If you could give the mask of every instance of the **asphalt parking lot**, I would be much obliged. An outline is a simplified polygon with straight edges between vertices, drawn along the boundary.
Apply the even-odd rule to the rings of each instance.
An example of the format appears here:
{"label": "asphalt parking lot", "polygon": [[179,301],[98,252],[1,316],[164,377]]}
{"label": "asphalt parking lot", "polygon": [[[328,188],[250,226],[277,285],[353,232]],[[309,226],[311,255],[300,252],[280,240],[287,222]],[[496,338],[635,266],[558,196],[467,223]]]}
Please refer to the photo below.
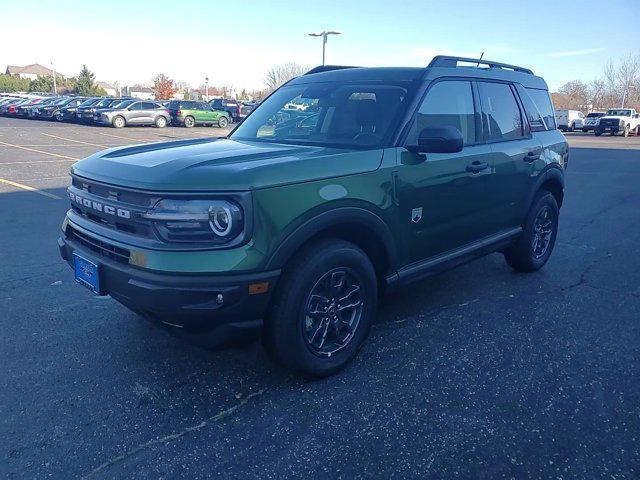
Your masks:
{"label": "asphalt parking lot", "polygon": [[145,322],[109,298],[97,297],[75,284],[68,266],[59,258],[55,239],[68,204],[65,198],[69,167],[75,160],[109,146],[225,134],[219,128],[104,128],[0,118],[0,478],[361,478],[581,478],[631,479],[640,477],[640,138],[600,137],[579,133],[567,135],[571,146],[565,202],[561,212],[558,243],[549,263],[536,275],[515,274],[498,253],[417,284],[385,300],[369,341],[351,366],[335,377],[307,383],[275,367],[257,343],[218,353],[200,349]]}

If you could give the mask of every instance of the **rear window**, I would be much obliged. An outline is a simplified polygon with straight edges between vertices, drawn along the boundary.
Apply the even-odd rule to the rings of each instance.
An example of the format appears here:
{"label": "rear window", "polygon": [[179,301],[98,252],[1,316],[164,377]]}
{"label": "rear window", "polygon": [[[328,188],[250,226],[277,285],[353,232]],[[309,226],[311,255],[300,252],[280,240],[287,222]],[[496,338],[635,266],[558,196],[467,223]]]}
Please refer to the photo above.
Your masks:
{"label": "rear window", "polygon": [[526,88],[526,90],[536,106],[542,117],[545,123],[547,130],[556,130],[556,124],[554,110],[548,91],[544,90],[530,88]]}
{"label": "rear window", "polygon": [[587,118],[596,118],[604,116],[604,113],[602,112],[592,112],[587,115]]}

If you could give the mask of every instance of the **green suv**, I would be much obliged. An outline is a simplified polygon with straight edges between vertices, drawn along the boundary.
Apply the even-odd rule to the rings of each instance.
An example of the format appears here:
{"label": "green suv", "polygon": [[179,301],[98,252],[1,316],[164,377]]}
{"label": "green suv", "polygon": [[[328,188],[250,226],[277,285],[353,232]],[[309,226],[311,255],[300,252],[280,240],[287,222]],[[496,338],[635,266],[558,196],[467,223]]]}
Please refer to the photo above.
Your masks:
{"label": "green suv", "polygon": [[73,165],[69,190],[71,206],[63,223],[59,246],[62,257],[71,265],[76,281],[99,295],[108,295],[132,310],[207,345],[224,344],[261,331],[264,344],[275,360],[308,376],[325,376],[340,370],[358,353],[373,323],[381,294],[491,252],[501,252],[510,266],[520,272],[535,272],[547,262],[555,244],[568,156],[567,140],[556,128],[553,108],[544,80],[524,68],[492,62],[440,56],[424,68],[319,67],[285,84],[258,106],[226,139],[199,139],[112,148],[93,155]]}
{"label": "green suv", "polygon": [[196,101],[183,101],[175,100],[168,103],[167,108],[172,117],[172,123],[190,128],[199,125],[214,125],[223,128],[228,126],[230,122],[230,118],[228,112],[216,109],[204,102]]}

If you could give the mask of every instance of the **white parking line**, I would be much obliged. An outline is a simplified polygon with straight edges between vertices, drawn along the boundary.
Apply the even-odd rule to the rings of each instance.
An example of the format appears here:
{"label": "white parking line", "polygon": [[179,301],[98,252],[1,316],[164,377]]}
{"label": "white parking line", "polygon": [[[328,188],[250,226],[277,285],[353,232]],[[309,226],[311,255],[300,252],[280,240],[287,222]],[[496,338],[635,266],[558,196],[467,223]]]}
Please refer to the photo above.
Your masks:
{"label": "white parking line", "polygon": [[29,191],[35,193],[45,196],[45,197],[57,200],[62,200],[62,198],[56,195],[37,189],[33,187],[15,182],[0,178],[0,183],[8,184],[9,185]]}
{"label": "white parking line", "polygon": [[39,132],[43,135],[49,137],[72,142],[86,145],[99,147],[104,148],[108,148],[106,145],[91,143],[78,140],[71,139],[58,136],[42,132]]}
{"label": "white parking line", "polygon": [[[27,161],[5,162],[0,162],[0,166],[7,165],[27,165],[45,163],[55,163],[59,164],[62,162],[59,160],[38,160],[34,161]],[[69,159],[67,160],[62,160],[65,161],[71,161],[75,162],[77,160],[75,159]]]}
{"label": "white parking line", "polygon": [[101,135],[117,138],[124,139],[134,141],[138,141],[139,139],[128,137],[110,134],[105,133],[101,132],[94,132]]}
{"label": "white parking line", "polygon": [[8,143],[0,141],[0,145],[4,145],[24,150],[52,156],[64,159],[72,160],[76,161],[80,159],[78,158],[53,153],[35,149],[22,146]]}

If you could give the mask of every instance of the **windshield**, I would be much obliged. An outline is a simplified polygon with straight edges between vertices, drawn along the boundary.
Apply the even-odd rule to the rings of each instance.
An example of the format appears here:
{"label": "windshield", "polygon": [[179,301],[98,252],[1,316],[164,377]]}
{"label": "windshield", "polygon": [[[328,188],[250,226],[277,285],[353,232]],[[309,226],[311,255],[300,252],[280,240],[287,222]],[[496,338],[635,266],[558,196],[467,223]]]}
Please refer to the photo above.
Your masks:
{"label": "windshield", "polygon": [[631,116],[631,110],[623,109],[612,109],[607,111],[607,116]]}
{"label": "windshield", "polygon": [[106,107],[110,105],[113,100],[114,99],[104,99],[93,105],[96,107]]}
{"label": "windshield", "polygon": [[240,140],[349,147],[356,148],[380,146],[390,133],[407,105],[407,89],[397,85],[365,84],[349,84],[333,82],[325,83],[284,86],[261,103],[247,119],[239,125],[230,138]]}
{"label": "windshield", "polygon": [[79,105],[81,107],[90,106],[97,102],[99,100],[95,99],[88,99],[84,101]]}

